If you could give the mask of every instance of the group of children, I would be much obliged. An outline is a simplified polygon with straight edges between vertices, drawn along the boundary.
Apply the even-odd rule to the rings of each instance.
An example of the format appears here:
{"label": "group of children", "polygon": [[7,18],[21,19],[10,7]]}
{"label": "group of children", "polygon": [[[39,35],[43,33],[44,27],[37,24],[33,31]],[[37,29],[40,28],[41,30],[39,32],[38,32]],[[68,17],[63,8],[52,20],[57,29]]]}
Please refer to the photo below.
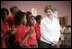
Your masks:
{"label": "group of children", "polygon": [[9,13],[8,9],[4,8],[1,8],[1,48],[38,48],[39,47],[38,44],[39,46],[40,36],[41,38],[40,29],[40,25],[39,27],[40,23],[41,19],[42,19],[41,15],[37,15],[35,18],[30,11],[24,12],[20,10],[19,10],[17,6],[14,6],[10,8],[11,15],[9,17]]}

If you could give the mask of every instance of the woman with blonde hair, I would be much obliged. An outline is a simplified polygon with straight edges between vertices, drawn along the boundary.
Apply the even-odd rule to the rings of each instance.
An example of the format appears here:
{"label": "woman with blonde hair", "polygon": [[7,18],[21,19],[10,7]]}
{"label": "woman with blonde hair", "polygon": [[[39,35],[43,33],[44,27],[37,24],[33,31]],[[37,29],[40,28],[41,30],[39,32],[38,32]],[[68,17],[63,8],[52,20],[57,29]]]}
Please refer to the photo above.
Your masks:
{"label": "woman with blonde hair", "polygon": [[52,5],[47,5],[44,9],[44,11],[46,15],[46,17],[41,20],[40,29],[41,27],[41,42],[40,47],[43,48],[56,48],[56,46],[59,40],[60,36],[60,27],[59,20],[56,18],[55,18],[53,14],[54,14],[54,7],[53,9]]}

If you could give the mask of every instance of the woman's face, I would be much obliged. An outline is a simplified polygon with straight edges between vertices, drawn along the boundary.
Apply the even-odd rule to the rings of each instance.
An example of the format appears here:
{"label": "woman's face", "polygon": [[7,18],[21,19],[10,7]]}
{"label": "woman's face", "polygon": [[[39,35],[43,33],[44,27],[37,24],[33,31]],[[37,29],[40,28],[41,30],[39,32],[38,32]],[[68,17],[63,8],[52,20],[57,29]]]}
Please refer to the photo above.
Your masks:
{"label": "woman's face", "polygon": [[52,16],[53,13],[51,9],[48,9],[46,12],[47,17],[48,16]]}
{"label": "woman's face", "polygon": [[23,25],[26,25],[27,21],[26,16],[24,16],[22,22]]}
{"label": "woman's face", "polygon": [[33,25],[35,24],[35,18],[33,17],[32,16],[29,20],[30,24]]}

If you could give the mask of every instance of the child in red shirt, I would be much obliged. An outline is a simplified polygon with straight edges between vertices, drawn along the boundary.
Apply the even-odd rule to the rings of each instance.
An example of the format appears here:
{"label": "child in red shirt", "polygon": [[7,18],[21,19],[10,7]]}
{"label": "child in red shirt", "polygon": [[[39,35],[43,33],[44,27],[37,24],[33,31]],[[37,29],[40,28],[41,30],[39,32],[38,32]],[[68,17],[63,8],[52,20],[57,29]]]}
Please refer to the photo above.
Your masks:
{"label": "child in red shirt", "polygon": [[[10,7],[10,9],[11,15],[9,16],[8,17],[5,21],[8,23],[9,28],[13,29],[12,28],[12,27],[14,24],[14,14],[18,11],[18,7],[17,6],[14,6]],[[13,36],[11,36],[9,37],[7,43],[8,41],[8,46],[6,47],[10,47],[8,48],[14,47],[13,40],[14,40]]]}
{"label": "child in red shirt", "polygon": [[40,40],[41,37],[40,28],[39,24],[37,22],[34,24],[34,28],[36,32],[36,33],[37,37],[36,35],[38,41],[39,40]]}
{"label": "child in red shirt", "polygon": [[27,12],[27,22],[28,20],[27,26],[29,27],[33,27],[31,28],[35,31],[30,35],[30,47],[33,48],[38,48],[38,46],[36,38],[36,33],[35,29],[33,25],[35,24],[34,20],[35,21],[34,15],[33,17],[32,14],[29,12]]}
{"label": "child in red shirt", "polygon": [[5,40],[6,39],[7,41],[6,37],[7,38],[11,35],[12,31],[10,30],[9,29],[8,23],[6,22],[5,21],[7,17],[9,14],[8,10],[6,8],[2,8],[1,11],[1,21],[2,19],[1,24],[1,48],[6,48],[7,46]]}
{"label": "child in red shirt", "polygon": [[13,19],[14,21],[14,15],[12,13],[9,17],[8,15],[8,19],[7,17],[6,22],[8,22],[9,27],[13,28],[12,27],[13,23],[14,25]]}
{"label": "child in red shirt", "polygon": [[7,24],[6,26],[4,22],[2,22],[1,25],[1,48],[6,48],[5,40],[2,40],[3,37],[7,31],[8,27],[7,29]]}
{"label": "child in red shirt", "polygon": [[37,34],[37,39],[40,40],[41,36],[40,29],[40,25],[39,27],[42,17],[41,15],[37,15],[36,18],[36,22],[37,22],[34,26],[35,29]]}
{"label": "child in red shirt", "polygon": [[14,25],[14,14],[19,10],[17,6],[14,6],[10,8],[11,15],[7,17],[9,18],[6,19],[6,23],[7,21],[9,26],[10,27],[12,28],[12,25]]}
{"label": "child in red shirt", "polygon": [[8,10],[5,8],[1,8],[1,21],[2,19],[1,24],[1,48],[6,48],[5,39],[4,41],[3,37],[7,31],[8,27],[5,21],[7,17],[9,14]]}
{"label": "child in red shirt", "polygon": [[38,46],[40,49],[40,44],[41,40],[40,42],[41,35],[40,28],[40,24],[42,17],[41,15],[37,15],[36,18],[36,22],[38,22],[34,25],[35,31],[36,29],[37,37]]}
{"label": "child in red shirt", "polygon": [[14,17],[14,23],[13,28],[16,28],[16,33],[14,35],[14,39],[15,37],[14,42],[16,46],[16,48],[24,48],[28,47],[29,49],[30,41],[29,37],[30,35],[33,31],[34,30],[29,29],[26,25],[26,14],[23,12],[19,10],[20,11],[17,11]]}

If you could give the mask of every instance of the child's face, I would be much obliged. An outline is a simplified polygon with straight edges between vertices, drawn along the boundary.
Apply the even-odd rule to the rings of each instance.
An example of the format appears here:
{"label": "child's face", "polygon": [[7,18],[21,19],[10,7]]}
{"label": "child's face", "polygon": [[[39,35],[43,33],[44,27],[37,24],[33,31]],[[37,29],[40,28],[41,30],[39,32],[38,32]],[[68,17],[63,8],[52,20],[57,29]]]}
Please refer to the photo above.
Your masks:
{"label": "child's face", "polygon": [[24,16],[22,22],[23,25],[26,25],[27,21],[26,16]]}
{"label": "child's face", "polygon": [[41,23],[42,17],[38,20],[39,25]]}
{"label": "child's face", "polygon": [[17,8],[16,8],[13,10],[14,15],[19,9]]}
{"label": "child's face", "polygon": [[9,17],[8,16],[6,10],[4,13],[5,18]]}
{"label": "child's face", "polygon": [[4,10],[3,17],[5,17],[5,20],[8,16],[6,10],[5,12]]}
{"label": "child's face", "polygon": [[33,17],[32,16],[29,20],[31,25],[34,25],[35,23],[35,18]]}

